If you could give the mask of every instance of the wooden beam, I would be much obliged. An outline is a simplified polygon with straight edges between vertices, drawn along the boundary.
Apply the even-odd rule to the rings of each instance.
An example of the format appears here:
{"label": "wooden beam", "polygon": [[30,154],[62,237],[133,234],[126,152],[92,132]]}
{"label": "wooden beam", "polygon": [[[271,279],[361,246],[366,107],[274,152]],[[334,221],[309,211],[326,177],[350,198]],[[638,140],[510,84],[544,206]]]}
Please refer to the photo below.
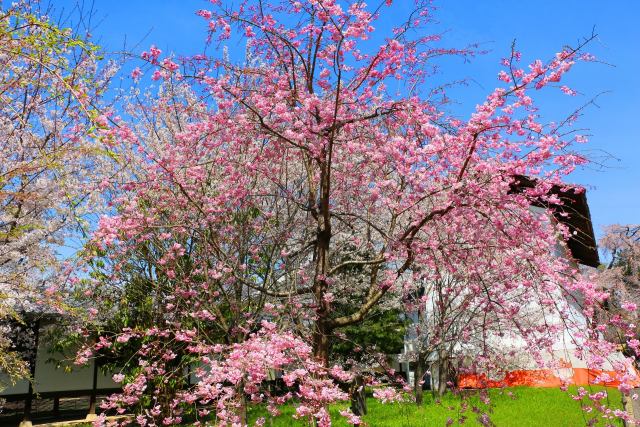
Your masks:
{"label": "wooden beam", "polygon": [[36,319],[33,328],[35,345],[32,355],[30,359],[30,377],[28,388],[28,392],[25,401],[23,419],[19,425],[19,427],[32,427],[31,414],[33,399],[33,383],[35,379],[37,358],[39,341],[40,319]]}
{"label": "wooden beam", "polygon": [[86,419],[88,421],[92,421],[97,419],[96,409],[97,391],[98,362],[97,358],[94,359],[93,368],[92,389],[91,391],[89,409]]}

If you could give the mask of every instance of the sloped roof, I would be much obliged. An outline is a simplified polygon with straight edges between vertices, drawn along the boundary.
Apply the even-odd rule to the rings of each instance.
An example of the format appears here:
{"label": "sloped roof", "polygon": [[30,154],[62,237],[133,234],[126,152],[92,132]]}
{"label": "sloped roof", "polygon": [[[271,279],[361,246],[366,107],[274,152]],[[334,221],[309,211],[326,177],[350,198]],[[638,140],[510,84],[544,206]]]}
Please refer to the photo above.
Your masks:
{"label": "sloped roof", "polygon": [[[571,235],[567,243],[572,256],[578,263],[596,268],[600,263],[595,236],[585,190],[586,189],[568,184],[564,186],[554,185],[549,192],[550,195],[555,195],[561,200],[562,204],[549,203],[540,199],[532,201],[533,205],[550,209],[555,219],[569,228]],[[536,182],[534,178],[518,175],[511,184],[511,191],[520,192],[524,189],[534,187]]]}

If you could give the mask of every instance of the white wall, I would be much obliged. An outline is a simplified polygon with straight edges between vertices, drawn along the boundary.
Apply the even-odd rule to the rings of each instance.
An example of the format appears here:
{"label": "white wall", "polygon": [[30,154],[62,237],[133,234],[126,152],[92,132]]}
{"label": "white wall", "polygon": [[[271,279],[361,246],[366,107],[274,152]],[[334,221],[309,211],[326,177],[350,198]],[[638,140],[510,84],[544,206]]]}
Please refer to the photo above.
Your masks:
{"label": "white wall", "polygon": [[[92,389],[93,369],[93,361],[87,366],[81,367],[73,366],[71,371],[67,372],[62,368],[56,369],[55,363],[45,362],[55,356],[48,352],[47,344],[39,345],[37,357],[35,375],[34,392],[54,392],[67,391],[88,390]],[[18,394],[24,394],[28,392],[28,381],[24,380],[13,386],[0,391],[0,396],[6,396]],[[97,387],[100,388],[117,388],[119,385],[112,380],[111,375],[104,375],[99,369]]]}

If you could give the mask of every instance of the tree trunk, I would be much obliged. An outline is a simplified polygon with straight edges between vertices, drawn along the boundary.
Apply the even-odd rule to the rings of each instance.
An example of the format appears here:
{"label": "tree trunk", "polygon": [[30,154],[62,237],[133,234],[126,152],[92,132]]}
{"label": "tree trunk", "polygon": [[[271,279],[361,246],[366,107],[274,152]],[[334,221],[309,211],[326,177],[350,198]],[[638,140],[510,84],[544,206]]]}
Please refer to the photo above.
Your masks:
{"label": "tree trunk", "polygon": [[316,324],[316,330],[313,336],[313,352],[315,359],[325,367],[327,367],[329,362],[329,334],[330,332],[326,326],[325,322],[319,319]]}
{"label": "tree trunk", "polygon": [[247,412],[248,412],[246,394],[244,390],[245,385],[245,381],[242,379],[239,385],[240,400],[240,404],[238,410],[238,414],[240,418],[240,422],[242,426],[247,425],[247,421],[248,417]]}
{"label": "tree trunk", "polygon": [[418,406],[422,405],[423,401],[423,384],[422,384],[424,373],[424,368],[423,357],[418,356],[415,367],[414,376],[414,389],[415,401]]}
{"label": "tree trunk", "polygon": [[362,416],[367,414],[366,395],[363,377],[361,373],[355,375],[350,388],[351,410],[354,414],[358,416]]}
{"label": "tree trunk", "polygon": [[447,383],[449,379],[449,363],[446,354],[440,353],[438,363],[438,391],[437,389],[438,396],[442,397],[445,393],[447,388]]}

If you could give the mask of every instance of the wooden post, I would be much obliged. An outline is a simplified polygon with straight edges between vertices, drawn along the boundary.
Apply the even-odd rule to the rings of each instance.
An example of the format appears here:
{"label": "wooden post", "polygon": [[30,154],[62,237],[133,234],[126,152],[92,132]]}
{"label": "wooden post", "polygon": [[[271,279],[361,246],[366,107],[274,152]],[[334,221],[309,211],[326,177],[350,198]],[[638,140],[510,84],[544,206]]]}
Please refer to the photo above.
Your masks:
{"label": "wooden post", "polygon": [[97,391],[97,382],[98,366],[98,362],[97,357],[94,361],[93,372],[92,389],[90,397],[89,410],[85,420],[92,421],[97,419],[96,409]]}
{"label": "wooden post", "polygon": [[60,414],[60,398],[59,396],[55,396],[53,399],[53,413],[54,417],[58,418]]}
{"label": "wooden post", "polygon": [[31,414],[33,398],[33,383],[35,379],[39,339],[40,320],[37,319],[33,328],[34,336],[34,346],[33,355],[30,361],[30,376],[31,376],[28,387],[28,393],[25,402],[23,420],[20,422],[19,427],[32,427]]}

